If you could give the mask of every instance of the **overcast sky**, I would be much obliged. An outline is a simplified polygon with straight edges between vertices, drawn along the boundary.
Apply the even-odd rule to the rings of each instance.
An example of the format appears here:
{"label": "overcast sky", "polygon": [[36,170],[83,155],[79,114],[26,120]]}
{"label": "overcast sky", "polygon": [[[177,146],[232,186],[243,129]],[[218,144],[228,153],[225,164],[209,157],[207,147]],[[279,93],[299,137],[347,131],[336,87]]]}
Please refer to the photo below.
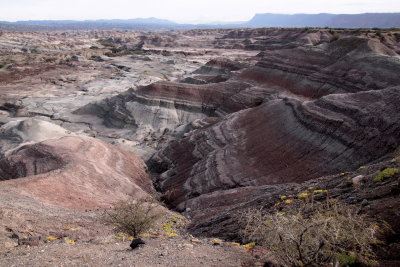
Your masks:
{"label": "overcast sky", "polygon": [[19,20],[29,20],[50,19],[54,20],[67,19],[77,20],[92,19],[120,19],[154,17],[172,20],[178,22],[201,22],[224,21],[248,21],[255,13],[283,13],[287,14],[302,13],[344,13],[387,12],[400,12],[400,0],[382,0],[378,1],[364,0],[244,0],[0,0],[0,20],[14,21]]}

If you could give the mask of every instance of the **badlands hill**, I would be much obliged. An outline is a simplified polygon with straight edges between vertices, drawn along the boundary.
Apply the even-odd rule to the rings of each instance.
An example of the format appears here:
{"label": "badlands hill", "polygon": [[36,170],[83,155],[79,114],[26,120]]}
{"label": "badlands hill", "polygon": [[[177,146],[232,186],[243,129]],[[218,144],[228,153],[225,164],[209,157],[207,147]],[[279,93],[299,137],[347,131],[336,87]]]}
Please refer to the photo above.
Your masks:
{"label": "badlands hill", "polygon": [[[361,213],[387,222],[394,231],[385,237],[386,244],[377,251],[382,266],[395,266],[399,263],[400,221],[396,208],[400,202],[399,175],[381,182],[374,182],[374,177],[385,168],[399,168],[400,124],[400,32],[389,30],[286,29],[235,29],[231,30],[196,30],[153,33],[136,31],[24,32],[4,32],[0,40],[0,169],[1,199],[0,245],[3,255],[12,254],[4,264],[10,264],[25,252],[23,247],[12,248],[12,236],[43,236],[55,232],[61,236],[72,235],[62,230],[67,220],[82,226],[72,236],[81,247],[80,255],[84,258],[97,248],[98,239],[110,234],[109,229],[98,221],[101,211],[117,201],[141,197],[158,192],[163,194],[166,206],[191,221],[187,231],[198,237],[218,237],[230,241],[240,241],[239,229],[233,215],[249,208],[273,209],[281,200],[281,196],[297,195],[311,188],[327,190],[332,198],[358,206]],[[189,250],[177,264],[182,266],[196,259],[195,250],[200,256],[205,251],[213,256],[205,264],[220,266],[233,266],[245,263],[228,259],[225,264],[212,261],[223,255],[250,255],[230,249],[213,251],[212,246],[188,244]],[[105,262],[130,266],[114,253],[117,247],[100,244],[106,253],[98,257]],[[173,265],[168,259],[154,260],[153,249],[161,244],[153,243],[144,255],[154,264]],[[58,244],[70,256],[55,261],[60,264],[71,259],[68,244]],[[40,243],[54,255],[61,252],[56,247]],[[40,257],[40,246],[31,256],[44,261],[48,255]],[[172,244],[171,260],[179,248]],[[28,264],[30,257],[24,257],[22,264]],[[253,258],[255,264],[264,264],[261,260]]]}

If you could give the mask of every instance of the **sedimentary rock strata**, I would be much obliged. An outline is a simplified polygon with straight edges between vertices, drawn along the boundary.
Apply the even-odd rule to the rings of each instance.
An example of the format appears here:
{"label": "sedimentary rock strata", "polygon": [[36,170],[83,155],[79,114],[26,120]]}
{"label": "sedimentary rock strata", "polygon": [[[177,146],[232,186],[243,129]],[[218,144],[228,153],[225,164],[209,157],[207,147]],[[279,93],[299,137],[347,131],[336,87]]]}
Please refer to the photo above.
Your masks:
{"label": "sedimentary rock strata", "polygon": [[196,85],[167,82],[159,82],[135,90],[131,90],[110,99],[97,103],[92,103],[85,106],[74,112],[76,114],[86,114],[98,116],[103,119],[103,122],[106,126],[120,128],[132,128],[132,134],[136,135],[139,140],[151,134],[161,135],[172,131],[179,126],[187,124],[198,119],[203,119],[209,116],[217,116],[222,113],[231,112],[229,104],[230,98],[249,87],[247,84],[238,82],[220,83],[217,91],[213,85]]}
{"label": "sedimentary rock strata", "polygon": [[314,101],[301,101],[293,99],[272,100],[257,107],[232,114],[225,119],[203,130],[198,130],[182,140],[176,141],[160,152],[152,159],[157,162],[168,163],[167,170],[160,175],[157,182],[161,190],[174,192],[170,200],[181,209],[184,209],[184,201],[209,192],[237,187],[300,182],[328,174],[352,170],[364,164],[379,158],[396,149],[399,144],[399,111],[397,103],[400,98],[399,87],[377,91],[372,91],[350,94],[333,94]]}
{"label": "sedimentary rock strata", "polygon": [[[192,233],[237,238],[237,230],[232,213],[251,207],[273,207],[282,194],[295,194],[309,186],[331,190],[335,198],[358,202],[371,203],[369,213],[385,219],[398,231],[397,221],[384,211],[379,211],[378,204],[399,203],[396,181],[376,186],[369,180],[381,167],[398,166],[395,160],[386,160],[398,154],[400,142],[400,55],[400,34],[395,31],[320,29],[247,29],[243,30],[207,30],[159,33],[88,32],[83,43],[75,43],[71,49],[57,43],[49,44],[52,35],[32,42],[42,50],[42,59],[35,53],[25,52],[19,43],[31,35],[6,36],[11,42],[0,42],[0,52],[13,47],[17,56],[0,70],[0,88],[4,94],[0,99],[1,148],[0,175],[2,185],[37,201],[67,208],[104,207],[117,200],[143,196],[152,192],[152,185],[163,194],[168,205],[193,219]],[[352,173],[363,176],[365,186],[348,186]],[[74,43],[83,33],[66,34],[59,38]],[[151,171],[148,176],[144,163],[127,151],[142,157]],[[366,168],[365,174],[359,166],[381,162]],[[0,55],[0,60],[8,60],[9,56]],[[25,62],[30,57],[35,66]]]}

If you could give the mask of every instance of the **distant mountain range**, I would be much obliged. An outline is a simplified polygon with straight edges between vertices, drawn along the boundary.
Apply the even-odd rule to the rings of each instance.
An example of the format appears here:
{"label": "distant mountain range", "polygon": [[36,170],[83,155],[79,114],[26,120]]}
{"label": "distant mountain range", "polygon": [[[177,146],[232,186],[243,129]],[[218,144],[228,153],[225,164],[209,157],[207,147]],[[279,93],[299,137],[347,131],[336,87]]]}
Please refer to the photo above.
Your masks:
{"label": "distant mountain range", "polygon": [[119,19],[105,20],[86,20],[82,21],[70,20],[33,20],[12,22],[0,21],[0,30],[15,29],[21,29],[52,30],[69,30],[92,29],[106,30],[115,29],[172,29],[181,27],[181,25],[171,21],[162,19],[152,18],[137,18],[135,19],[129,19],[123,20]]}
{"label": "distant mountain range", "polygon": [[135,19],[128,19],[124,20],[120,19],[103,20],[86,20],[82,21],[70,20],[30,20],[26,21],[8,22],[1,22],[4,23],[22,25],[32,25],[50,27],[56,26],[75,25],[98,24],[131,25],[145,24],[162,25],[173,25],[177,23],[171,21],[162,19],[154,18],[137,18]]}
{"label": "distant mountain range", "polygon": [[109,20],[87,20],[83,21],[65,20],[35,20],[11,22],[4,21],[0,21],[0,30],[69,30],[92,29],[104,30],[117,29],[127,30],[132,29],[152,30],[179,29],[208,28],[227,28],[260,27],[323,27],[346,28],[383,28],[400,27],[400,13],[375,13],[353,14],[329,14],[325,13],[319,14],[296,14],[292,15],[267,13],[265,14],[256,14],[249,22],[236,23],[230,23],[186,24],[181,24],[167,20],[155,18],[141,18],[122,20],[117,19]]}
{"label": "distant mountain range", "polygon": [[297,14],[291,15],[266,13],[268,14],[256,14],[246,25],[253,27],[324,27],[347,28],[383,28],[400,27],[400,13],[375,13],[353,14],[329,14],[325,13],[319,14]]}

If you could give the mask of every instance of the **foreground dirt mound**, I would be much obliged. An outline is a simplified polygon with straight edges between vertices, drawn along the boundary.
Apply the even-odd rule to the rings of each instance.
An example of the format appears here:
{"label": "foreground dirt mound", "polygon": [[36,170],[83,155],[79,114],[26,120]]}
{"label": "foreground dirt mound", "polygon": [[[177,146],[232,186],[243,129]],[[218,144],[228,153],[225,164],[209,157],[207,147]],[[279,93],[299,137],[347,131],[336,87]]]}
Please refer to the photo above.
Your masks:
{"label": "foreground dirt mound", "polygon": [[11,155],[0,161],[1,170],[0,175],[0,180],[8,180],[1,182],[2,186],[16,188],[23,194],[44,203],[52,204],[57,206],[82,210],[103,207],[108,207],[111,203],[134,196],[140,197],[152,192],[152,186],[146,171],[146,167],[142,160],[129,153],[114,146],[92,138],[80,137],[65,137],[58,139],[48,140],[43,142],[24,146],[17,150]]}

